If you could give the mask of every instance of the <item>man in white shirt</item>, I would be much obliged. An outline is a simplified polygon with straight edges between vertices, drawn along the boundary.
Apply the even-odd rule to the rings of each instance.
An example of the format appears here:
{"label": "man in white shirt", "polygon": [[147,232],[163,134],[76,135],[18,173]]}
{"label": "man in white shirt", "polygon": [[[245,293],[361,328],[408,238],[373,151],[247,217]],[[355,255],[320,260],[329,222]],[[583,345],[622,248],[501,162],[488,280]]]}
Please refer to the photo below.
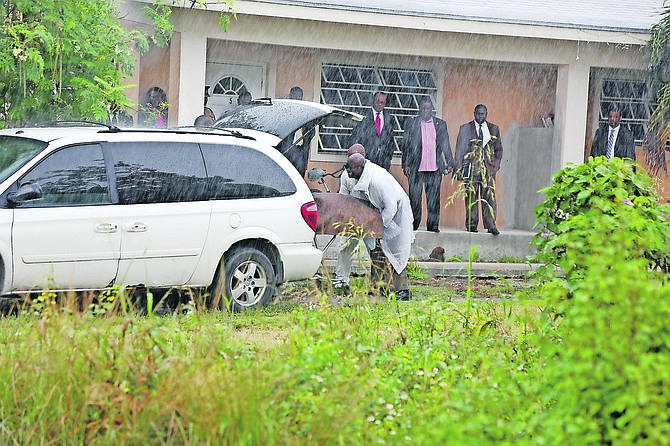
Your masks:
{"label": "man in white shirt", "polygon": [[410,300],[410,294],[406,277],[406,269],[414,236],[412,225],[413,218],[408,196],[400,185],[390,173],[372,163],[368,162],[360,153],[353,153],[348,159],[345,167],[348,175],[352,179],[357,181],[352,190],[363,195],[381,214],[384,229],[380,243],[383,251],[392,268],[392,279],[397,300]]}
{"label": "man in white shirt", "polygon": [[[347,237],[342,243],[338,252],[337,263],[333,284],[336,290],[342,290],[345,294],[349,294],[349,289],[350,277],[352,266],[353,253],[359,245],[360,238],[354,237]],[[370,254],[371,266],[371,282],[375,282],[381,279],[383,275],[383,271],[386,267],[386,260],[380,245],[377,242],[375,238],[367,237],[362,240]],[[351,196],[366,204],[371,207],[373,207],[364,193],[354,188],[359,180],[350,178],[345,168],[340,177],[340,186],[339,193],[345,195]],[[365,157],[365,148],[360,144],[354,144],[349,148],[347,156],[357,153]],[[372,162],[368,161],[369,166],[373,166]],[[375,169],[380,167],[375,165]]]}

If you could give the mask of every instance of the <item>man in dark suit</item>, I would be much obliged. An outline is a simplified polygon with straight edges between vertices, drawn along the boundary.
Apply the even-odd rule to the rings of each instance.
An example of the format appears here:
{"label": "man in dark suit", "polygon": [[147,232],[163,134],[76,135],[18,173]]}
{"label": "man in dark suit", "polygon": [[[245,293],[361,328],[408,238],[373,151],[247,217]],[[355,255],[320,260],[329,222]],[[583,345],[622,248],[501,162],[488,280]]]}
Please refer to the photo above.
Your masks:
{"label": "man in dark suit", "polygon": [[394,128],[392,114],[384,110],[388,96],[383,92],[378,91],[374,94],[373,99],[372,107],[366,110],[364,114],[364,119],[354,128],[351,136],[350,145],[356,144],[360,144],[364,146],[368,160],[382,167],[388,171],[390,168],[395,147],[393,139],[393,132]]}
{"label": "man in dark suit", "polygon": [[621,114],[617,108],[614,107],[609,110],[608,125],[603,125],[596,131],[591,150],[591,156],[595,157],[600,156],[606,156],[609,160],[613,157],[625,158],[632,159],[634,162],[636,158],[635,153],[634,136],[630,130],[625,126],[620,125]]}
{"label": "man in dark suit", "polygon": [[475,107],[474,114],[474,120],[462,125],[459,130],[455,155],[455,166],[457,178],[465,184],[466,229],[471,232],[478,232],[479,214],[479,202],[482,201],[482,216],[483,224],[489,233],[496,235],[500,234],[495,222],[497,210],[495,194],[495,176],[500,167],[503,153],[499,127],[487,121],[487,109],[485,105],[480,104]]}
{"label": "man in dark suit", "polygon": [[442,175],[450,173],[454,165],[446,122],[432,115],[433,107],[432,101],[428,96],[421,98],[419,106],[419,115],[408,120],[406,124],[402,147],[402,165],[404,174],[408,177],[410,202],[413,214],[413,227],[416,231],[420,224],[422,216],[422,194],[425,187],[427,207],[427,231],[439,233],[440,201],[440,194]]}

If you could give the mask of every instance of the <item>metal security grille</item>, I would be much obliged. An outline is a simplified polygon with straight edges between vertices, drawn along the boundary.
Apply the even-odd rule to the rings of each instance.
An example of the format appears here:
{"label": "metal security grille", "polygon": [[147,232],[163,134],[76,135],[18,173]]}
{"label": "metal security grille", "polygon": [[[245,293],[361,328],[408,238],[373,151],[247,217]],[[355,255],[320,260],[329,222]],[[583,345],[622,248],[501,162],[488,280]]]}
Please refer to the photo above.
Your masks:
{"label": "metal security grille", "polygon": [[[377,90],[387,93],[387,103],[385,110],[393,114],[395,156],[400,156],[400,144],[404,130],[405,119],[418,115],[420,97],[427,95],[434,99],[437,88],[433,72],[428,70],[414,70],[401,68],[365,66],[323,63],[321,73],[321,85],[320,102],[332,106],[361,114],[372,105],[372,97]],[[340,153],[348,151],[348,139],[353,129],[340,127],[336,128],[322,126],[319,133],[319,153]]]}
{"label": "metal security grille", "polygon": [[626,126],[631,130],[634,135],[636,144],[641,146],[648,126],[649,118],[656,106],[651,100],[645,81],[608,79],[603,79],[600,103],[600,107],[599,124],[608,122],[609,109],[613,105],[617,105],[621,113],[621,124]]}

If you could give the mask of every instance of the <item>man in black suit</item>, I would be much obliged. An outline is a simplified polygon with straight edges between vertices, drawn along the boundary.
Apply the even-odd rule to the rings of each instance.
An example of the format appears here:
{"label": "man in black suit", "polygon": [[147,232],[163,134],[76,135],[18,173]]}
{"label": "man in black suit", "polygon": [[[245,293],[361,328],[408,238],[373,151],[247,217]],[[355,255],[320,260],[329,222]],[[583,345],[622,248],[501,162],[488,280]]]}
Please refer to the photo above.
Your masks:
{"label": "man in black suit", "polygon": [[478,104],[474,110],[474,120],[462,125],[459,130],[455,154],[455,166],[457,179],[464,182],[465,190],[466,230],[473,232],[478,232],[479,212],[479,203],[481,202],[483,224],[488,233],[495,235],[499,234],[496,224],[497,207],[495,193],[495,177],[501,165],[503,150],[499,127],[487,121],[487,107],[483,104]]}
{"label": "man in black suit", "polygon": [[374,94],[373,99],[372,107],[366,110],[364,114],[364,118],[353,130],[350,142],[350,146],[354,144],[360,144],[364,146],[366,153],[366,158],[370,161],[382,167],[388,171],[390,168],[394,150],[393,132],[394,128],[392,114],[384,110],[386,105],[387,97],[386,93],[379,91]]}
{"label": "man in black suit", "polygon": [[609,110],[608,125],[601,126],[596,132],[591,149],[591,156],[595,157],[600,156],[605,156],[609,159],[615,157],[632,159],[634,162],[636,158],[635,153],[634,136],[630,130],[625,126],[620,125],[621,114],[617,108],[614,107]]}
{"label": "man in black suit", "polygon": [[422,216],[422,194],[425,187],[427,207],[427,231],[439,233],[440,201],[440,196],[442,175],[450,173],[454,165],[446,122],[432,115],[433,107],[432,101],[428,96],[421,98],[419,106],[419,115],[406,121],[402,147],[402,161],[403,173],[408,177],[410,202],[413,214],[413,227],[416,231],[420,224]]}

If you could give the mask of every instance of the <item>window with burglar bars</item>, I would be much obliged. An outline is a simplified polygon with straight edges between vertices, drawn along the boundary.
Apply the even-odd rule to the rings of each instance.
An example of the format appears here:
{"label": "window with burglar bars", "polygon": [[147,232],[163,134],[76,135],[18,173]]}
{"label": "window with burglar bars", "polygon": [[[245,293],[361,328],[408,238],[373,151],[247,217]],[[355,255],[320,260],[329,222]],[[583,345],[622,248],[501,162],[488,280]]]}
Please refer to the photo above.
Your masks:
{"label": "window with burglar bars", "polygon": [[626,125],[634,135],[636,145],[642,145],[643,140],[648,126],[649,119],[656,106],[652,101],[645,82],[637,80],[630,80],[608,79],[606,78],[602,80],[602,86],[600,102],[599,124],[608,123],[609,108],[614,105],[619,108],[621,115],[621,125]]}
{"label": "window with burglar bars", "polygon": [[[321,73],[321,85],[320,102],[332,106],[361,114],[372,105],[372,97],[377,90],[387,93],[387,102],[385,110],[393,115],[395,156],[400,156],[400,144],[404,130],[405,119],[418,115],[420,97],[427,95],[434,99],[437,88],[433,72],[428,70],[416,70],[400,68],[351,65],[328,63],[323,63]],[[339,128],[320,126],[318,153],[345,153],[348,149],[347,145],[352,128]]]}

